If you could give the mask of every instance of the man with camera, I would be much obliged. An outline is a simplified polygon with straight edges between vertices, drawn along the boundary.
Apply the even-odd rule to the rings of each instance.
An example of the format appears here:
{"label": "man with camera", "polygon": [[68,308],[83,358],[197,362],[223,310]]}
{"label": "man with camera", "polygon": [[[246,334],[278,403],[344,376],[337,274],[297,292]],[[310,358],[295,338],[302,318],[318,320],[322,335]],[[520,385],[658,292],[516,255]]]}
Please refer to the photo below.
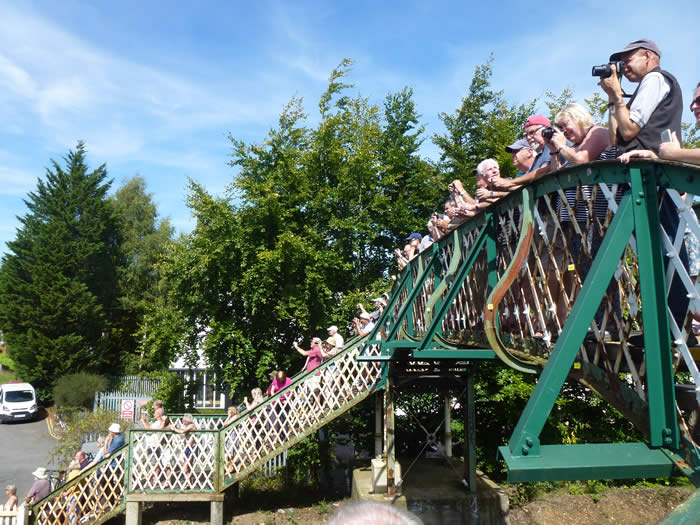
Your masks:
{"label": "man with camera", "polygon": [[551,128],[551,123],[544,115],[533,115],[528,118],[523,127],[525,138],[536,154],[535,158],[526,174],[513,179],[496,178],[492,183],[493,188],[503,190],[511,191],[525,185],[550,172],[551,170],[550,164],[551,160],[549,148],[545,147],[546,141],[542,134],[545,129]]}
{"label": "man with camera", "polygon": [[[659,67],[661,52],[658,46],[651,40],[643,39],[632,42],[620,51],[611,55],[609,67],[601,66],[593,68],[593,75],[602,77],[599,84],[609,97],[609,127],[613,144],[617,145],[618,155],[634,149],[647,149],[658,153],[661,142],[661,133],[668,129],[680,136],[680,129],[682,110],[682,93],[677,81],[672,75]],[[620,73],[632,83],[639,84],[627,105],[624,101]]]}
{"label": "man with camera", "polygon": [[[599,84],[609,97],[609,126],[612,143],[617,146],[617,157],[631,150],[649,150],[658,155],[662,141],[662,133],[668,130],[677,137],[681,137],[682,93],[676,78],[659,67],[661,51],[654,41],[643,39],[629,43],[621,51],[611,54],[609,67],[601,66],[593,68],[593,76],[601,76]],[[681,328],[684,322],[689,302],[685,289],[676,273],[672,279],[668,297],[669,308],[678,327]],[[665,192],[661,192],[659,214],[661,225],[671,238],[675,240],[679,224],[679,217],[675,205]],[[620,73],[631,82],[639,84],[628,103],[624,104]],[[688,270],[688,258],[685,246],[681,245],[679,259],[682,265]],[[668,259],[664,257],[664,264],[668,267]]]}

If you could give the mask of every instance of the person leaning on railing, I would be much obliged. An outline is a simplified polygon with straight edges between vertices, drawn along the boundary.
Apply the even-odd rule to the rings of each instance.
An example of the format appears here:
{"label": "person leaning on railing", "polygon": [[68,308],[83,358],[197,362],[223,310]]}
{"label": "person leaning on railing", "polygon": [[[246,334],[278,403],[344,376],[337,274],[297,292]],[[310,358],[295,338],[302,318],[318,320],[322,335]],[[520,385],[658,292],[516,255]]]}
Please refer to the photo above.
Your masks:
{"label": "person leaning on railing", "polygon": [[612,146],[608,130],[602,126],[595,125],[593,118],[587,110],[577,103],[573,103],[568,105],[556,115],[554,133],[550,140],[545,140],[545,144],[551,151],[551,165],[554,170],[567,165],[583,164],[600,158],[601,154]]}
{"label": "person leaning on railing", "polygon": [[[616,144],[618,156],[639,149],[651,150],[657,155],[660,151],[663,131],[670,130],[680,139],[682,113],[682,95],[680,87],[674,76],[660,67],[661,50],[654,41],[642,39],[630,43],[621,50],[610,55],[609,62],[622,62],[622,75],[629,81],[639,85],[626,105],[616,67],[611,67],[611,75],[600,80],[599,84],[609,97],[609,124],[612,140]],[[670,281],[668,293],[668,305],[677,326],[683,326],[689,303],[689,296],[678,273]],[[665,191],[659,191],[659,215],[661,226],[672,239],[676,238],[679,226],[679,216],[675,205]],[[685,247],[681,245],[677,259],[687,270],[688,256]],[[668,266],[670,260],[664,257],[664,267]]]}
{"label": "person leaning on railing", "polygon": [[486,208],[499,199],[507,195],[507,191],[500,190],[497,181],[503,180],[500,176],[500,171],[498,163],[495,159],[485,159],[479,163],[474,173],[476,178],[477,188],[473,204],[467,204],[459,207],[456,213],[456,222],[462,222],[465,217],[470,217],[482,210]]}
{"label": "person leaning on railing", "polygon": [[222,422],[222,427],[224,427],[235,421],[240,415],[238,408],[235,406],[231,406],[229,407],[228,408],[227,415],[226,419]]}
{"label": "person leaning on railing", "polygon": [[[672,133],[671,142],[661,143],[659,147],[659,151],[658,155],[650,150],[634,150],[626,153],[620,156],[619,160],[624,163],[628,163],[633,158],[657,158],[700,165],[700,148],[688,149],[682,148],[678,137],[675,131]],[[700,250],[698,244],[698,240],[691,230],[687,227],[684,236],[685,244],[688,255],[688,263],[689,275],[697,281],[698,277],[700,261]],[[696,87],[690,107],[696,119],[696,124],[700,126],[700,82]],[[695,322],[700,322],[700,311],[695,311],[693,314]],[[690,210],[692,213],[692,206]]]}
{"label": "person leaning on railing", "polygon": [[494,179],[491,184],[494,189],[509,191],[513,191],[547,174],[551,171],[550,160],[550,150],[545,147],[545,142],[541,132],[546,128],[550,126],[551,122],[545,117],[541,115],[533,115],[527,119],[523,126],[523,130],[525,138],[534,150],[536,154],[535,158],[529,170],[521,176],[514,179],[508,179],[499,177]]}
{"label": "person leaning on railing", "polygon": [[[660,143],[658,155],[653,151],[649,150],[636,150],[630,151],[620,156],[619,160],[624,163],[628,163],[631,158],[660,158],[665,160],[669,160],[683,162],[700,165],[700,148],[688,149],[682,148],[678,135],[673,130],[671,142]],[[696,87],[690,107],[696,119],[696,124],[700,126],[700,82]]]}
{"label": "person leaning on railing", "polygon": [[[551,165],[553,169],[600,160],[614,159],[616,155],[616,147],[612,143],[609,131],[605,127],[596,125],[592,116],[584,107],[576,103],[571,103],[558,113],[554,120],[556,128],[552,138],[544,142],[551,152]],[[586,201],[593,199],[594,185],[583,185],[581,189],[582,200],[577,201],[577,188],[569,188],[564,190],[569,207],[559,204],[558,212],[561,225],[571,226],[573,220],[569,216],[568,207],[574,210],[575,218],[584,234],[589,239],[590,255],[582,254],[582,239],[573,232],[570,237],[569,251],[577,264],[580,280],[584,281],[589,271],[591,259],[595,257],[602,243],[602,236],[592,221],[587,232],[585,226],[589,219]],[[595,195],[594,204],[594,214],[601,224],[605,223],[608,207],[608,203],[601,190],[597,190]],[[612,286],[610,292],[613,309],[621,320],[619,295]],[[603,310],[601,306],[596,315],[596,322],[599,326],[603,318]]]}

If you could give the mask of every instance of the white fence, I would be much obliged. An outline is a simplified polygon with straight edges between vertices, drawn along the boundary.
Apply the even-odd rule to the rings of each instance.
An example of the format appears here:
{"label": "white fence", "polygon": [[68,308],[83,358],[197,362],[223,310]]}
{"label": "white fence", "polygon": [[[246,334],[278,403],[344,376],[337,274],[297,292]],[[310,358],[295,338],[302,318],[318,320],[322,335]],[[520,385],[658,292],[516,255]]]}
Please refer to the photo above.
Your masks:
{"label": "white fence", "polygon": [[[120,391],[118,392],[96,392],[93,407],[95,409],[100,408],[114,412],[119,415],[122,419],[130,419],[137,422],[140,418],[140,410],[143,405],[147,405],[151,398],[151,394],[140,394]],[[125,406],[130,410],[124,411]]]}
{"label": "white fence", "polygon": [[0,525],[17,525],[17,511],[15,510],[12,511],[0,510]]}
{"label": "white fence", "polygon": [[95,393],[93,409],[100,408],[114,412],[124,419],[139,420],[141,407],[149,402],[161,382],[138,376],[124,376],[120,378],[120,389],[116,391],[100,392]]}

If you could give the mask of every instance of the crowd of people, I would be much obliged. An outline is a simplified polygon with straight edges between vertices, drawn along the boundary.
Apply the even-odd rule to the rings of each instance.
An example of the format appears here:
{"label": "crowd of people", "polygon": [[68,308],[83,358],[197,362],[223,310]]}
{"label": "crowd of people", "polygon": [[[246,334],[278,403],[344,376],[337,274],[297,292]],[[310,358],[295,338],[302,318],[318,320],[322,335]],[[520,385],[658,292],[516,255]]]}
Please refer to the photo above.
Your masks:
{"label": "crowd of people", "polygon": [[[474,170],[477,189],[472,197],[459,179],[448,186],[449,195],[442,214],[435,212],[429,220],[427,234],[411,233],[403,250],[394,250],[400,271],[422,251],[466,220],[510,193],[558,169],[591,161],[617,159],[624,164],[635,158],[658,158],[700,165],[700,149],[683,149],[681,143],[682,91],[675,77],[660,67],[661,51],[656,43],[646,38],[629,43],[621,50],[610,55],[609,76],[602,75],[598,83],[608,98],[608,127],[596,125],[592,116],[584,107],[576,103],[569,104],[555,115],[554,125],[543,114],[528,117],[522,127],[523,135],[505,148],[518,172],[513,179],[501,177],[498,163],[493,159],[483,159]],[[582,242],[586,242],[593,258],[603,242],[600,233],[592,228],[581,236],[568,233],[588,219],[588,206],[576,206],[577,188],[564,190],[566,198],[557,201],[555,210],[562,234],[558,237],[571,239],[569,246],[553,245],[554,257],[563,256],[566,249],[577,261]],[[681,247],[679,257],[691,277],[697,279],[699,264],[698,240],[688,229],[685,234],[685,247]],[[669,306],[679,327],[687,311],[688,301],[679,278],[673,278],[669,295]],[[671,198],[660,192],[660,223],[669,235],[675,235],[679,224],[678,211]],[[608,210],[608,200],[591,186],[580,188],[585,199],[593,202],[592,209],[597,218],[604,220]],[[560,320],[568,308],[556,288],[568,286],[566,282],[555,282],[555,272],[551,272],[550,291],[559,298],[556,309]],[[695,89],[690,107],[700,125],[700,83]],[[621,84],[622,76],[638,86],[627,102]],[[583,281],[590,267],[590,262],[585,260],[577,270]],[[620,312],[619,298],[613,298],[613,309]],[[547,239],[553,239],[552,232],[547,231]],[[622,195],[618,193],[615,197],[618,204]]]}
{"label": "crowd of people", "polygon": [[[555,170],[596,160],[618,159],[625,164],[636,158],[658,158],[700,165],[700,149],[682,149],[681,138],[682,91],[676,79],[660,67],[661,51],[654,41],[643,39],[631,43],[610,56],[610,75],[600,79],[598,84],[608,97],[609,116],[608,127],[596,125],[590,113],[578,103],[569,104],[555,115],[554,125],[543,115],[531,115],[522,125],[522,135],[505,148],[518,172],[514,179],[502,178],[497,160],[484,158],[474,169],[477,190],[471,196],[459,179],[450,183],[443,213],[434,213],[427,224],[428,234],[410,233],[402,250],[394,250],[399,267],[403,269],[417,255],[463,222],[519,188]],[[324,361],[343,351],[345,342],[336,326],[329,326],[327,339],[313,337],[308,350],[295,343],[292,348],[307,359],[302,370],[308,373],[305,380],[311,393],[320,397],[322,374],[312,374]],[[126,444],[119,425],[114,423],[91,461],[82,450],[77,452],[68,469],[67,481],[113,454]],[[199,450],[191,435],[186,439],[182,459],[162,461],[165,455],[156,441],[150,444],[149,451],[158,458],[157,476],[173,476],[172,465],[180,465],[186,477],[191,477],[194,469],[193,458]],[[191,414],[184,414],[181,427],[173,424],[165,413],[161,400],[153,403],[154,414],[152,422],[142,413],[141,422],[146,430],[169,430],[187,436],[197,427]],[[358,316],[351,321],[354,336],[366,336],[373,331],[387,303],[387,295],[373,298],[374,311],[368,312],[360,303]],[[576,189],[564,191],[568,204],[560,202],[556,209],[561,230],[571,227],[572,222],[587,219],[576,216],[581,208],[575,208]],[[40,467],[33,472],[35,481],[24,501],[30,504],[47,496],[52,489],[46,468]],[[681,248],[681,258],[693,277],[698,275],[698,243],[690,234],[686,238],[687,250]],[[669,200],[661,196],[661,222],[669,234],[678,227],[678,213]],[[284,370],[272,371],[266,394],[271,397],[293,384]],[[291,395],[288,391],[280,396],[276,420],[271,423],[284,435],[284,404]],[[252,411],[265,400],[261,387],[251,390],[251,400],[244,398],[244,407]],[[15,485],[8,485],[5,490],[8,499],[4,506],[6,510],[14,510],[18,503]],[[695,88],[690,108],[700,125],[700,83]],[[638,85],[626,104],[621,84],[621,76]],[[230,406],[223,425],[232,424],[241,415],[238,407]],[[587,240],[594,256],[602,240],[592,233],[592,238]],[[686,299],[677,303],[674,315],[684,315],[688,304]],[[593,206],[594,213],[607,213],[607,200],[603,206]],[[583,189],[584,195],[592,199],[592,190]],[[675,292],[671,284],[669,306]],[[586,267],[579,271],[585,278]]]}

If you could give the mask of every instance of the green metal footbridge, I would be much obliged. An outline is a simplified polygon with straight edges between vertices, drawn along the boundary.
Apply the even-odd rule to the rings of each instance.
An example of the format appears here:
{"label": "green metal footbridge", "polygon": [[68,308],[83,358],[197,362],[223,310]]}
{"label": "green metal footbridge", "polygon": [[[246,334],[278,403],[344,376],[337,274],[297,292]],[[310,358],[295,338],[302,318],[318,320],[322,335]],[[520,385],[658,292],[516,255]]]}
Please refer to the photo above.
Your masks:
{"label": "green metal footbridge", "polygon": [[[369,336],[347,342],[346,349],[312,372],[296,376],[292,385],[223,428],[219,417],[198,418],[198,429],[185,436],[167,431],[131,430],[127,446],[32,506],[33,523],[101,523],[126,510],[127,524],[139,523],[142,502],[167,501],[210,501],[213,523],[223,523],[223,502],[226,491],[271,459],[372,395],[384,423],[377,445],[386,457],[389,493],[395,487],[393,401],[397,392],[430,383],[445,388],[455,385],[466,388],[466,483],[475,488],[473,434],[477,430],[473,409],[473,363],[498,359],[505,366],[540,377],[508,443],[499,449],[512,481],[632,478],[666,476],[679,471],[700,487],[700,353],[690,325],[700,307],[696,277],[691,275],[686,237],[700,239],[700,226],[692,208],[693,196],[700,194],[700,168],[660,161],[637,161],[626,166],[610,160],[560,170],[516,192],[453,228],[439,241],[416,257],[397,279],[383,315]],[[541,444],[540,433],[566,380],[574,380],[595,391],[637,427],[646,440],[637,443]],[[698,492],[670,522],[700,513]]]}

